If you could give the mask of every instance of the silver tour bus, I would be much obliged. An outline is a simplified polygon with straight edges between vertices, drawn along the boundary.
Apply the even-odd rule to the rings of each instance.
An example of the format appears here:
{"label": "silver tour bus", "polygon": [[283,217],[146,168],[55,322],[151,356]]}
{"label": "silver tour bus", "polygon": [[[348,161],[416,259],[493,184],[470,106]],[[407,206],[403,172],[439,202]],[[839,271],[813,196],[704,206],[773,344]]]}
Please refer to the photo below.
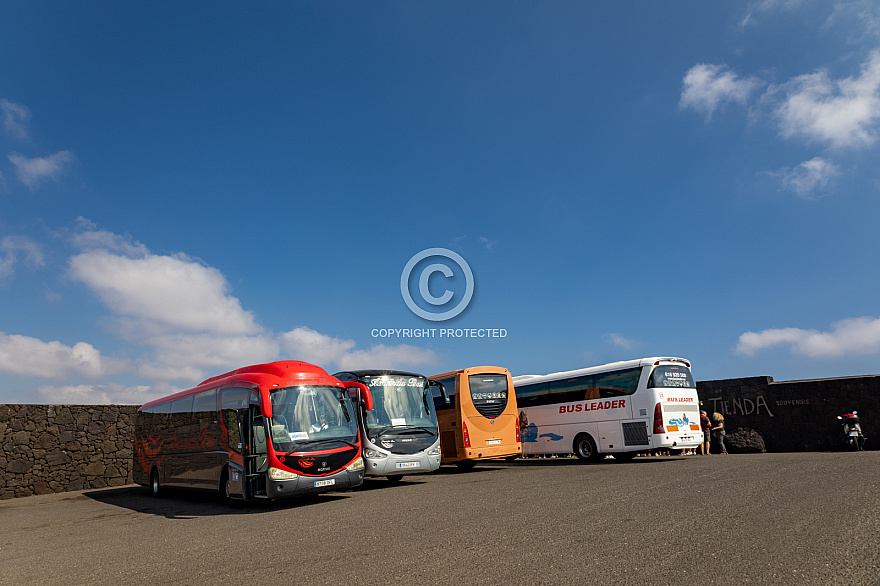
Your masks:
{"label": "silver tour bus", "polygon": [[423,375],[398,370],[353,370],[335,373],[334,377],[344,382],[360,382],[368,387],[373,401],[373,410],[367,410],[361,401],[358,411],[358,419],[364,450],[365,476],[385,476],[391,482],[398,482],[404,475],[429,472],[439,469],[441,458],[438,423],[430,386],[438,386],[444,401],[448,401],[447,394],[441,383],[430,381]]}

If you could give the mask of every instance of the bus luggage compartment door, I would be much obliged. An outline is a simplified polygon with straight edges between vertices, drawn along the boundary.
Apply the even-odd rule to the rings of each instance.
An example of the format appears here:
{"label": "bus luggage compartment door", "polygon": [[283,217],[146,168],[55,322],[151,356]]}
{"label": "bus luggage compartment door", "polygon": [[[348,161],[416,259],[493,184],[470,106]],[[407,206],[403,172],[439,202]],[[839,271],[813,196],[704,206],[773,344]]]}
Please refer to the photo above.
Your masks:
{"label": "bus luggage compartment door", "polygon": [[242,467],[234,463],[230,462],[228,465],[228,476],[229,496],[239,498],[245,498],[244,487],[244,483],[245,475]]}

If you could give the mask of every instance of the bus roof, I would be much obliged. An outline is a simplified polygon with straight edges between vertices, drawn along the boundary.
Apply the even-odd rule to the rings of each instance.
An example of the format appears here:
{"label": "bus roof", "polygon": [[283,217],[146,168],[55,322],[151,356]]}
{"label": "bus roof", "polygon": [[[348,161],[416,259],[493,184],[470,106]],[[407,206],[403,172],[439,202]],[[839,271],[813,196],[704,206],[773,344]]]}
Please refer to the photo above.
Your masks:
{"label": "bus roof", "polygon": [[353,370],[341,371],[334,374],[334,376],[345,373],[354,375],[358,377],[367,376],[381,376],[385,375],[402,376],[427,378],[423,375],[411,372],[389,369],[362,369],[358,370]]}
{"label": "bus roof", "polygon": [[143,405],[142,409],[223,385],[227,385],[231,383],[243,383],[250,386],[257,385],[264,387],[270,386],[283,387],[300,384],[343,386],[341,382],[331,376],[323,369],[312,364],[300,361],[287,360],[269,363],[246,366],[206,379],[195,387],[151,401]]}
{"label": "bus roof", "polygon": [[477,366],[473,367],[469,367],[455,370],[431,376],[429,378],[435,380],[441,378],[443,378],[467,371],[474,371],[474,374],[482,374],[493,373],[502,374],[509,373],[508,369],[502,367],[492,366]]}
{"label": "bus roof", "polygon": [[521,386],[527,384],[537,383],[569,378],[591,374],[601,373],[611,371],[639,367],[652,364],[659,362],[666,362],[679,363],[690,367],[690,361],[683,358],[671,357],[648,357],[644,358],[610,363],[602,365],[580,369],[559,372],[542,375],[522,375],[513,378],[514,386]]}

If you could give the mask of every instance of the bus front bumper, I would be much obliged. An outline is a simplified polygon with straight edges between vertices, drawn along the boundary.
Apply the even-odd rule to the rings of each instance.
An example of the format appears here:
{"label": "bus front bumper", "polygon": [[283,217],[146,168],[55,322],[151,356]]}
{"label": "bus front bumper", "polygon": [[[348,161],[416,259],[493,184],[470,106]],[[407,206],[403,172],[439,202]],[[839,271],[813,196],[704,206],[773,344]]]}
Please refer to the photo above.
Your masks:
{"label": "bus front bumper", "polygon": [[352,471],[344,469],[331,475],[317,477],[300,475],[296,479],[281,480],[267,479],[267,497],[272,498],[281,498],[339,490],[344,490],[358,486],[363,483],[364,469]]}
{"label": "bus front bumper", "polygon": [[365,468],[367,476],[391,476],[431,472],[438,469],[440,465],[441,456],[423,454],[391,454],[383,458],[365,458]]}

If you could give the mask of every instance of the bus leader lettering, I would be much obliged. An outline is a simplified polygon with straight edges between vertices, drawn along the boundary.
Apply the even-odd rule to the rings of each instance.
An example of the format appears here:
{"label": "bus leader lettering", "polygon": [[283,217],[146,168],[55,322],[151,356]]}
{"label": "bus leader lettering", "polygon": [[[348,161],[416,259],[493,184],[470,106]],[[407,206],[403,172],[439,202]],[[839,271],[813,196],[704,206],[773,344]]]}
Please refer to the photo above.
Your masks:
{"label": "bus leader lettering", "polygon": [[568,413],[586,411],[608,409],[625,408],[625,400],[623,399],[618,400],[590,403],[581,403],[574,405],[561,405],[559,409],[559,413]]}

